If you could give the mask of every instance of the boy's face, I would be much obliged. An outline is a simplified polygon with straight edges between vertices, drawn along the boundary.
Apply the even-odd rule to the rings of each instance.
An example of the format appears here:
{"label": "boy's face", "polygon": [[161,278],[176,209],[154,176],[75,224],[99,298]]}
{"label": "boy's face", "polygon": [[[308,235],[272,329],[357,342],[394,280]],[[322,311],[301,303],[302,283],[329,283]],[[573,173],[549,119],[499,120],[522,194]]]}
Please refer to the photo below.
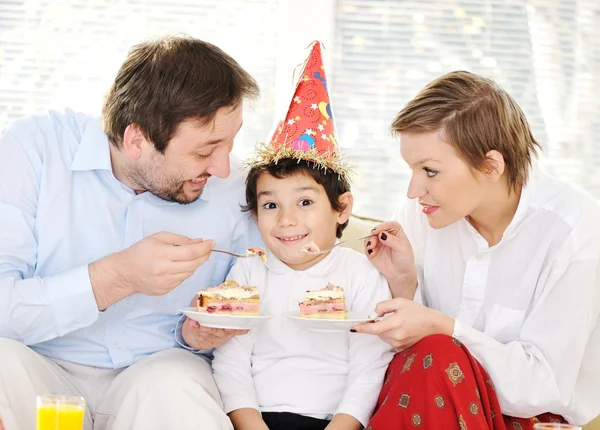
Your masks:
{"label": "boy's face", "polygon": [[278,179],[265,172],[258,177],[257,184],[257,211],[256,220],[263,240],[269,251],[282,261],[295,270],[303,270],[311,267],[328,254],[312,255],[300,252],[302,247],[312,241],[322,249],[330,248],[335,242],[337,225],[342,224],[348,220],[352,207],[352,195],[348,192],[339,197],[346,208],[341,212],[337,212],[332,208],[323,185],[318,184],[311,176],[301,173],[295,174],[285,178]]}

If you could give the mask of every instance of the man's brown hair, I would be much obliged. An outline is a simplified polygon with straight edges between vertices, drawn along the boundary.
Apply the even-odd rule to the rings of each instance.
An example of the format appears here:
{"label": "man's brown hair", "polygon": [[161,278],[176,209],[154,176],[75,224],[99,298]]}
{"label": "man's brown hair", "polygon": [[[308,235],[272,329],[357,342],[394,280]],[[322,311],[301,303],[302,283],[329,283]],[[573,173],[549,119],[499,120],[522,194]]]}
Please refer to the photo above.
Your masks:
{"label": "man's brown hair", "polygon": [[492,80],[466,71],[455,71],[439,77],[430,83],[400,111],[392,123],[391,130],[396,135],[403,133],[426,133],[440,130],[445,139],[471,167],[480,171],[487,168],[493,168],[486,157],[488,151],[495,150],[503,155],[509,187],[513,190],[527,182],[529,170],[532,163],[532,158],[536,157],[541,147],[532,134],[525,115],[514,99]]}
{"label": "man's brown hair", "polygon": [[186,119],[196,119],[203,125],[212,121],[220,108],[227,106],[237,106],[246,98],[258,97],[259,88],[255,80],[230,56],[214,45],[188,36],[169,36],[135,45],[130,51],[105,99],[102,115],[104,129],[111,143],[120,148],[126,127],[135,122],[160,153],[164,152],[178,125]]}

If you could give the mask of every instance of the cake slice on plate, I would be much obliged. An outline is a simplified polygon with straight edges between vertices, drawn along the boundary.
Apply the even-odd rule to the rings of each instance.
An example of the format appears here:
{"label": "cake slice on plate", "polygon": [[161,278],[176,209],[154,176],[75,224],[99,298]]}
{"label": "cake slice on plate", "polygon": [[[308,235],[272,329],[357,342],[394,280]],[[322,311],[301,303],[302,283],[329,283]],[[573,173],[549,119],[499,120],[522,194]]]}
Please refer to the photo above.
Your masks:
{"label": "cake slice on plate", "polygon": [[347,313],[345,303],[345,299],[344,290],[340,287],[330,283],[321,290],[311,291],[306,291],[303,301],[299,303],[301,317],[319,319],[347,319]]}
{"label": "cake slice on plate", "polygon": [[229,280],[216,287],[211,287],[198,292],[197,305],[197,311],[215,314],[245,316],[259,316],[259,292],[258,288],[251,286],[240,285],[235,281]]}

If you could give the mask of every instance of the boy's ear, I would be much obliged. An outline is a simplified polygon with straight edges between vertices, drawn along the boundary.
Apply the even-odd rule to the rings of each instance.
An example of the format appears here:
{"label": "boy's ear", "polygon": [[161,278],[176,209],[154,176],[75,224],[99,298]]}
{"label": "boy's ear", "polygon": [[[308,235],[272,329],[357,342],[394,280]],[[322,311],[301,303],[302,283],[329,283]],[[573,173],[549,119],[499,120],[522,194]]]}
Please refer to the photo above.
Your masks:
{"label": "boy's ear", "polygon": [[349,191],[344,193],[339,196],[338,200],[343,208],[339,213],[338,224],[344,224],[350,217],[352,212],[353,206],[353,194]]}

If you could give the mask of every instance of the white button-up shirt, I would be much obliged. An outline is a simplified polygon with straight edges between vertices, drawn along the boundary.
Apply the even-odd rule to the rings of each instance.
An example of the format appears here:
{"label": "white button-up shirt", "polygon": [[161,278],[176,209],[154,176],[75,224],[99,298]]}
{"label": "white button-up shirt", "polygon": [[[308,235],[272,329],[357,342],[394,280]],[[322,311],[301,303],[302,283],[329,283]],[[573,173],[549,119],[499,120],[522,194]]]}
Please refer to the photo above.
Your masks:
{"label": "white button-up shirt", "polygon": [[288,311],[297,311],[299,302],[303,300],[305,291],[322,289],[330,282],[344,289],[347,307],[350,312],[366,316],[373,312],[377,303],[390,297],[389,289],[386,281],[364,256],[350,249],[336,248],[328,256],[314,266],[304,271],[293,270],[270,254],[268,262],[264,264],[257,259],[240,260],[232,269],[229,277],[243,284],[257,286],[261,293],[260,314],[275,316],[246,335],[237,337],[215,350],[213,364],[214,375],[227,413],[242,408],[252,408],[265,412],[290,412],[325,419],[337,413],[347,413],[366,425],[373,412],[387,366],[393,355],[390,347],[376,336],[346,332],[320,332],[308,331],[282,314]]}
{"label": "white button-up shirt", "polygon": [[530,417],[546,412],[560,414],[570,422],[581,424],[588,422],[600,413],[600,328],[598,324],[600,308],[600,204],[589,195],[562,182],[534,170],[529,183],[523,190],[516,214],[498,244],[489,247],[487,241],[464,219],[440,230],[431,229],[417,200],[408,201],[396,216],[408,235],[414,251],[423,303],[456,319],[454,336],[462,341],[487,370],[495,386],[503,413],[518,417]]}
{"label": "white button-up shirt", "polygon": [[244,202],[244,173],[235,165],[228,179],[210,178],[202,195],[196,202],[186,205],[167,202],[147,192],[138,194],[115,178],[112,171],[108,140],[97,118],[67,111],[25,118],[12,124],[0,136],[0,336],[21,341],[36,351],[47,356],[95,367],[118,368],[127,366],[152,353],[176,346],[173,334],[182,307],[188,306],[190,299],[198,290],[223,282],[233,261],[229,256],[216,253],[189,278],[165,296],[131,295],[99,313],[89,277],[88,264],[111,253],[119,251],[152,234],[162,231],[215,240],[218,248],[241,252],[262,242],[250,215],[240,212],[240,203]]}

